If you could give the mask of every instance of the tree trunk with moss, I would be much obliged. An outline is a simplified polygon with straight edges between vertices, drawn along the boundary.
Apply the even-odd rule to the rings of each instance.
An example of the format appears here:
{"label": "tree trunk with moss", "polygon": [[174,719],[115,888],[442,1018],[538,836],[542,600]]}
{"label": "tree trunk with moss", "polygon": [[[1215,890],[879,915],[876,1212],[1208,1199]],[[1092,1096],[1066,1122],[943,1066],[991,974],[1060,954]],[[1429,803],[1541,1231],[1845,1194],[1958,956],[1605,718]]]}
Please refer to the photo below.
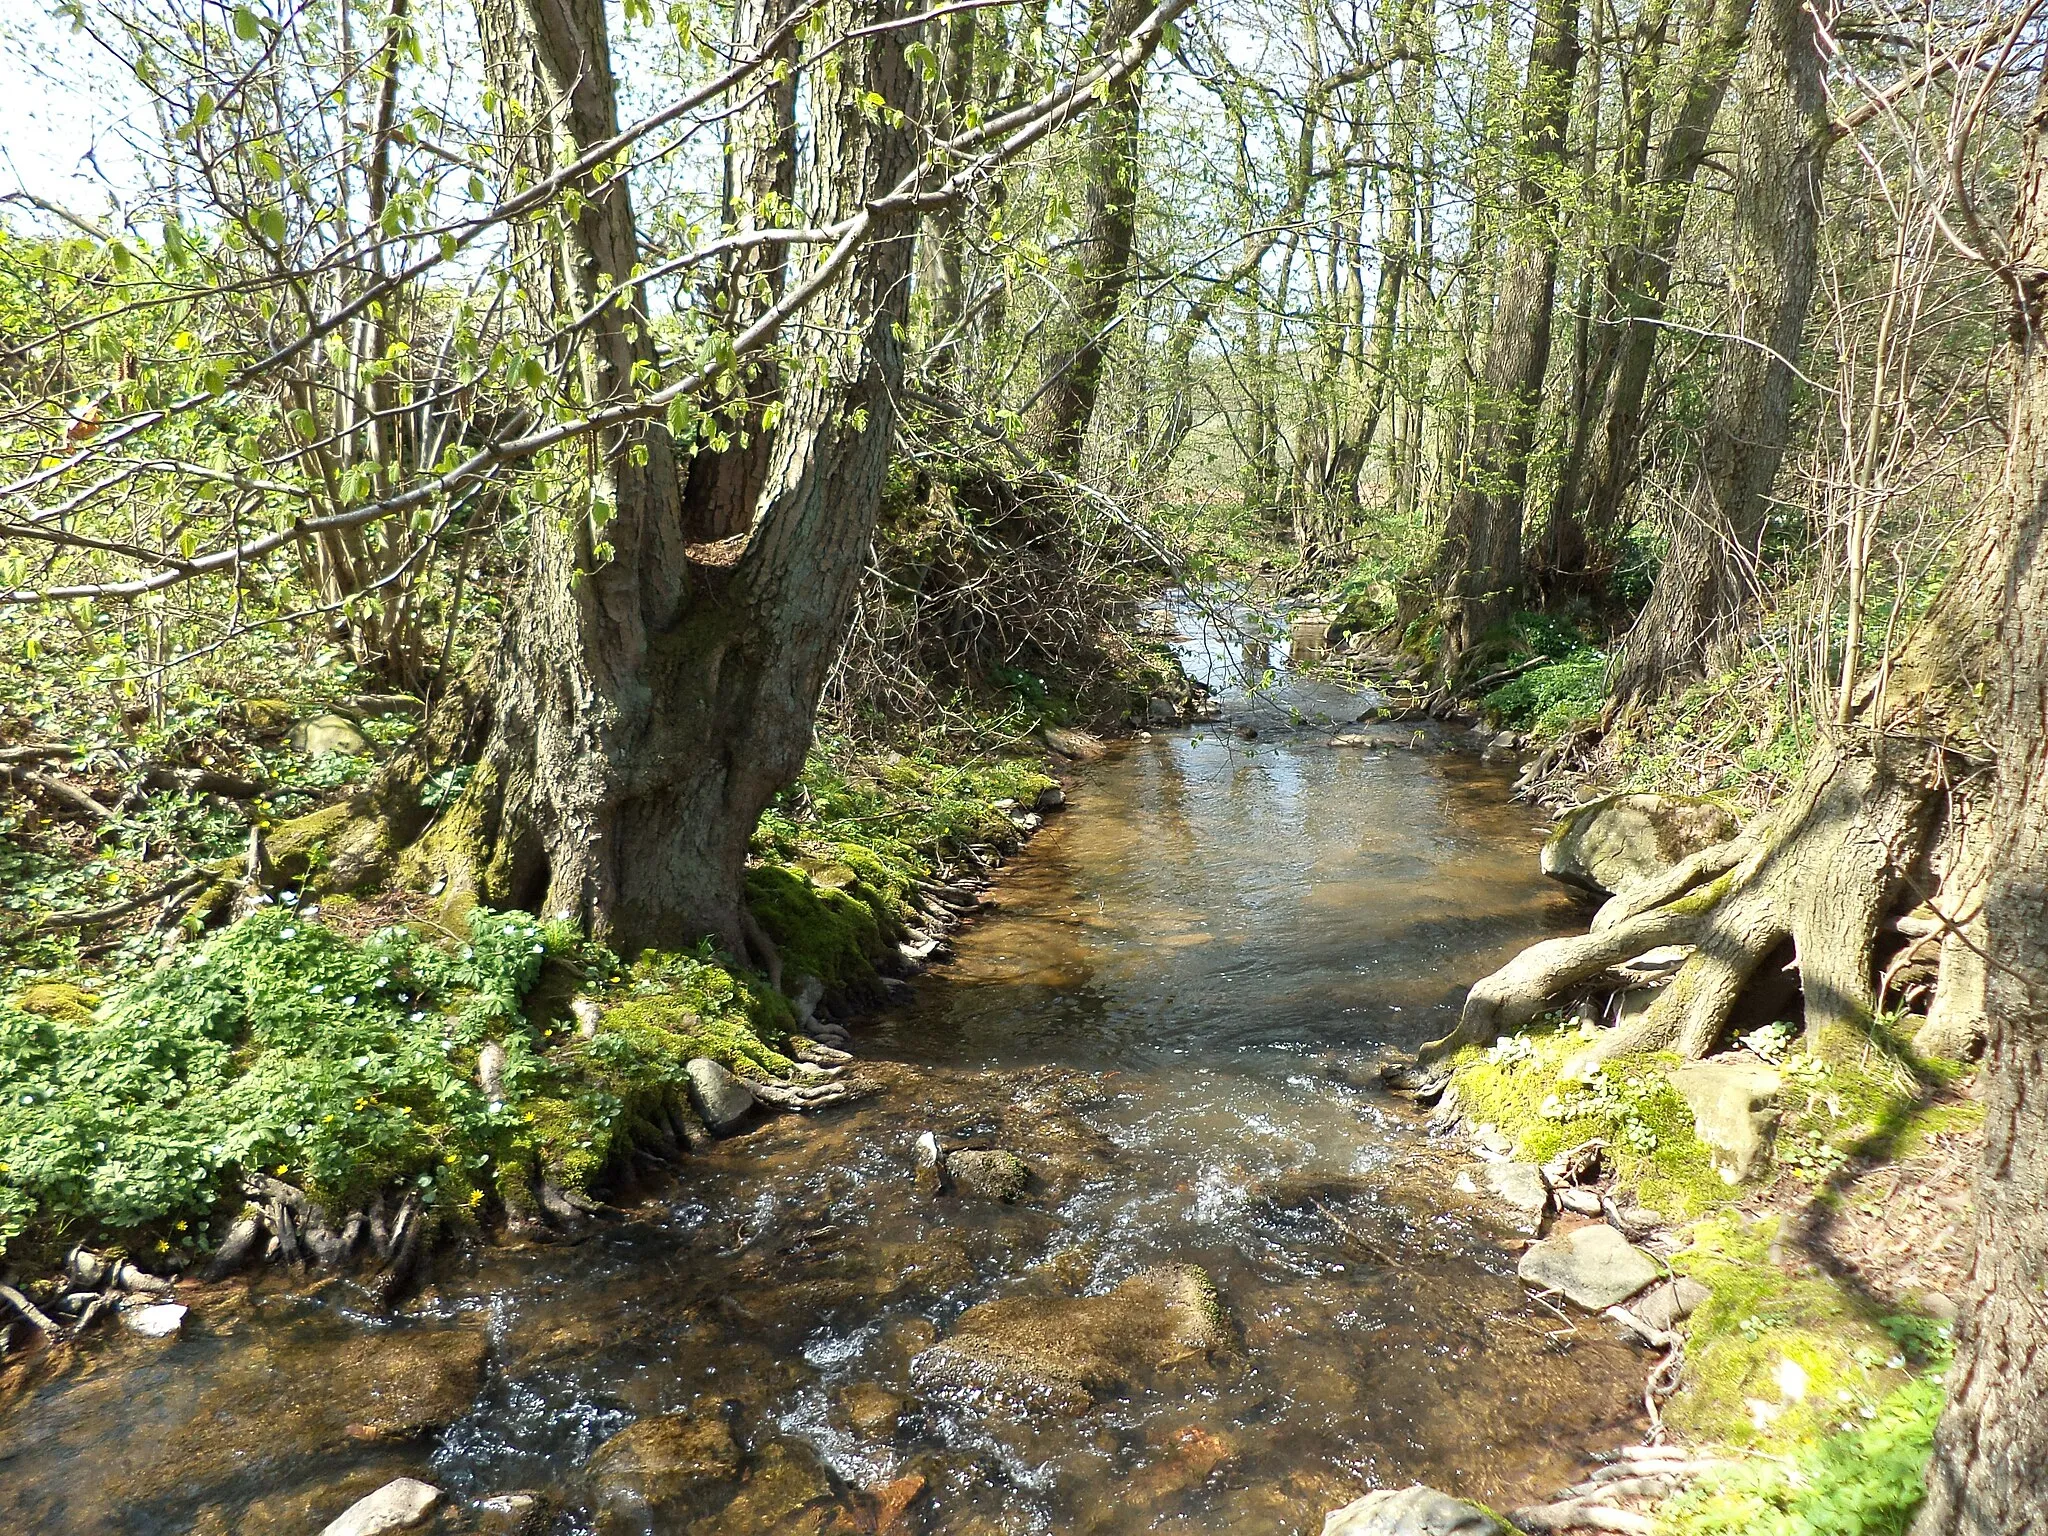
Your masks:
{"label": "tree trunk with moss", "polygon": [[1654,696],[1676,681],[1698,675],[1709,649],[1750,606],[1750,589],[1772,489],[1789,436],[1795,373],[1817,262],[1822,168],[1831,133],[1815,27],[1800,0],[1762,0],[1738,84],[1741,100],[1727,278],[1730,302],[1693,485],[1668,528],[1668,549],[1647,602],[1616,657],[1609,691],[1620,702]]}
{"label": "tree trunk with moss", "polygon": [[1556,191],[1561,175],[1579,49],[1577,0],[1543,0],[1531,46],[1519,149],[1520,181],[1517,216],[1508,241],[1477,402],[1471,460],[1448,508],[1433,575],[1444,622],[1439,670],[1451,678],[1488,629],[1507,617],[1522,580],[1523,505],[1550,349],[1558,252]]}
{"label": "tree trunk with moss", "polygon": [[[813,712],[846,625],[876,520],[891,434],[911,245],[909,215],[852,255],[813,302],[780,380],[782,409],[760,490],[741,535],[714,547],[691,543],[675,446],[655,422],[614,432],[536,467],[555,498],[532,506],[526,564],[493,666],[410,757],[384,776],[327,848],[337,881],[390,871],[460,899],[566,916],[622,949],[687,946],[708,933],[741,953],[743,873],[749,838],[768,800],[796,777],[812,739]],[[595,312],[562,360],[574,411],[628,400],[652,354],[644,306],[630,282],[640,251],[623,177],[517,230],[518,275],[536,331],[548,332],[568,313]],[[511,174],[542,177],[617,132],[612,69],[600,0],[478,0],[478,14]],[[814,81],[807,205],[821,224],[849,218],[913,166],[918,102],[901,30],[879,31]],[[905,13],[900,0],[840,0],[826,10],[828,31],[874,26]],[[417,799],[432,770],[470,763],[468,785],[430,827]],[[596,302],[623,285],[628,302]]]}
{"label": "tree trunk with moss", "polygon": [[2005,276],[2017,298],[2008,484],[1999,538],[2010,559],[1998,620],[1998,674],[1991,696],[1999,756],[1983,917],[1991,964],[1986,992],[1991,1036],[1985,1070],[1985,1146],[1975,1185],[1975,1252],[1959,1310],[1956,1357],[1929,1473],[1929,1497],[1914,1527],[1914,1536],[2007,1536],[2048,1531],[2048,1143],[2048,72],[2030,116]]}

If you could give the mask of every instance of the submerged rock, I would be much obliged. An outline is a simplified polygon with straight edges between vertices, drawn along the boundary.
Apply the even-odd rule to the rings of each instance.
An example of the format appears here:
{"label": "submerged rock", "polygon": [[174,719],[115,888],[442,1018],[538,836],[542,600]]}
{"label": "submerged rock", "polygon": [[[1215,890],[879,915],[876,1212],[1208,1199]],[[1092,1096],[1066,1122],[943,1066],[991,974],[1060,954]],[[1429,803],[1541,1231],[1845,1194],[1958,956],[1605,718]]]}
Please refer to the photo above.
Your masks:
{"label": "submerged rock", "polygon": [[1075,1298],[1015,1297],[984,1303],[963,1314],[951,1335],[915,1358],[913,1378],[928,1387],[989,1393],[1022,1404],[1081,1414],[1097,1401],[1146,1382],[1169,1367],[1231,1348],[1230,1329],[1217,1293],[1203,1270],[1191,1265],[1172,1265],[1142,1271],[1104,1295]]}
{"label": "submerged rock", "polygon": [[538,1536],[550,1512],[546,1501],[537,1494],[522,1491],[496,1495],[479,1500],[472,1508],[473,1517],[482,1536]]}
{"label": "submerged rock", "polygon": [[641,1420],[608,1439],[593,1454],[585,1472],[595,1524],[600,1536],[622,1536],[708,1514],[728,1502],[738,1486],[741,1459],[730,1429],[720,1418],[679,1413]]}
{"label": "submerged rock", "polygon": [[839,1391],[833,1418],[861,1435],[887,1440],[893,1438],[902,1426],[909,1406],[903,1395],[875,1382],[856,1382]]}
{"label": "submerged rock", "polygon": [[1461,1500],[1420,1484],[1403,1489],[1375,1491],[1326,1516],[1321,1536],[1512,1536],[1509,1528],[1481,1506]]}
{"label": "submerged rock", "polygon": [[1002,1149],[970,1149],[945,1154],[944,1165],[947,1180],[957,1193],[978,1198],[1012,1201],[1022,1195],[1028,1187],[1031,1176],[1029,1167],[1018,1154]]}
{"label": "submerged rock", "polygon": [[1671,1076],[1672,1085],[1693,1112],[1696,1134],[1708,1148],[1716,1168],[1728,1183],[1739,1183],[1753,1176],[1767,1161],[1779,1118],[1778,1097],[1783,1086],[1779,1073],[1758,1061],[1732,1058],[1695,1062],[1676,1069]]}
{"label": "submerged rock", "polygon": [[716,1061],[701,1057],[691,1059],[685,1066],[687,1091],[692,1105],[714,1134],[724,1135],[737,1128],[754,1109],[756,1101],[747,1085]]}
{"label": "submerged rock", "polygon": [[324,1528],[320,1536],[386,1536],[420,1526],[430,1517],[439,1504],[442,1496],[439,1488],[412,1478],[398,1478],[359,1500]]}
{"label": "submerged rock", "polygon": [[1518,1275],[1524,1282],[1545,1290],[1559,1291],[1579,1306],[1598,1311],[1621,1304],[1657,1280],[1662,1272],[1658,1264],[1608,1225],[1590,1225],[1532,1245],[1518,1263]]}
{"label": "submerged rock", "polygon": [[1661,873],[1693,853],[1733,838],[1739,830],[1737,818],[1723,807],[1707,800],[1665,795],[1621,794],[1590,801],[1563,814],[1543,846],[1539,861],[1543,874],[1595,894],[1613,894]]}
{"label": "submerged rock", "polygon": [[489,1342],[481,1326],[450,1328],[401,1328],[356,1338],[319,1378],[325,1392],[353,1405],[345,1433],[357,1441],[407,1441],[441,1430],[467,1411],[482,1383]]}

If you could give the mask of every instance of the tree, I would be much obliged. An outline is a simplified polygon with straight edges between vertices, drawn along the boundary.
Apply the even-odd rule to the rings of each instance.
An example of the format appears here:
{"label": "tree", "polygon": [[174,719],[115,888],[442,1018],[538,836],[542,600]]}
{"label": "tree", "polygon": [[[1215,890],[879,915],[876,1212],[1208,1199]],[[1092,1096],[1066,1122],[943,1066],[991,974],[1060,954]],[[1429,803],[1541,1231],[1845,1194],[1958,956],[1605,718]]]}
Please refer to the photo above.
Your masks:
{"label": "tree", "polygon": [[2001,556],[1993,712],[1998,748],[1997,786],[1990,820],[1993,854],[1983,914],[1989,954],[1985,1145],[1975,1184],[1975,1254],[1960,1302],[1955,1363],[1929,1475],[1929,1497],[1914,1527],[1915,1536],[2011,1536],[2048,1530],[2048,1373],[2041,1366],[2048,1353],[2048,71],[2044,71],[2028,120],[2012,230],[2000,267],[2015,299],[2011,348],[2012,410],[2005,494],[1993,540]]}
{"label": "tree", "polygon": [[1577,0],[1543,0],[1531,46],[1519,156],[1518,212],[1508,239],[1478,398],[1470,462],[1447,512],[1433,576],[1445,621],[1439,670],[1451,677],[1488,629],[1504,618],[1521,583],[1523,504],[1550,348],[1558,251],[1556,199],[1579,52]]}
{"label": "tree", "polygon": [[[907,55],[924,18],[899,0],[832,0],[818,7],[749,4],[735,59],[640,122],[622,129],[602,0],[476,0],[501,197],[417,241],[423,252],[324,312],[309,303],[295,333],[165,405],[149,396],[9,486],[9,521],[87,562],[129,561],[139,576],[6,591],[10,602],[138,597],[218,574],[254,578],[269,555],[383,525],[437,532],[464,500],[486,491],[519,499],[522,561],[496,654],[459,682],[422,734],[357,797],[278,832],[279,857],[322,859],[329,883],[354,886],[397,874],[445,894],[568,917],[627,951],[715,937],[737,953],[746,941],[743,866],[760,811],[800,768],[875,530],[889,452],[916,223],[1127,84],[1186,0],[1097,32],[1101,53],[1042,96],[933,142]],[[398,462],[317,516],[303,515],[254,426],[232,440],[254,467],[215,472],[163,451],[161,438],[276,390],[279,374],[494,231],[511,227],[507,275],[521,320],[497,351],[429,398],[476,397],[508,375],[518,388],[496,421],[471,420],[427,462]],[[649,137],[674,122],[687,134],[731,107],[739,125],[725,229],[651,266],[632,195]],[[100,499],[211,474],[243,495],[208,523],[214,548],[183,522],[158,546],[98,539],[75,524]],[[724,304],[658,321],[648,295],[657,280],[710,268]],[[727,454],[749,459],[737,483],[714,462],[703,480],[759,488],[723,498],[708,529],[684,480]],[[802,35],[808,153],[792,178],[786,74]],[[780,339],[770,403],[747,372]],[[406,212],[421,223],[443,211],[423,195]],[[25,419],[61,439],[46,407]],[[237,21],[254,53],[268,34]]]}
{"label": "tree", "polygon": [[1749,26],[1755,0],[1707,0],[1688,21],[1684,48],[1669,88],[1677,103],[1653,176],[1646,180],[1652,121],[1667,73],[1657,68],[1669,6],[1659,5],[1644,22],[1643,67],[1649,78],[1635,87],[1620,147],[1619,194],[1625,205],[1627,239],[1611,252],[1603,281],[1612,309],[1603,317],[1582,407],[1569,423],[1569,445],[1547,521],[1547,565],[1555,580],[1573,586],[1608,567],[1627,497],[1639,470],[1647,389],[1692,187]]}
{"label": "tree", "polygon": [[[1110,86],[1080,135],[1081,220],[1070,251],[1055,282],[1055,313],[1046,335],[1044,373],[1027,413],[1026,432],[1037,451],[1056,469],[1070,471],[1078,466],[1083,438],[1099,392],[1109,327],[1130,279],[1137,220],[1141,85],[1134,74]],[[1098,45],[1126,33],[1141,12],[1136,0],[1094,0],[1089,37]]]}
{"label": "tree", "polygon": [[[1790,432],[1795,375],[1816,267],[1822,163],[1833,137],[1823,86],[1819,43],[1811,20],[1800,0],[1762,0],[1739,80],[1741,103],[1727,273],[1729,307],[1693,484],[1668,529],[1668,548],[1647,602],[1616,656],[1609,691],[1618,702],[1646,697],[1698,672],[1709,647],[1744,613],[1770,498]],[[1623,472],[1613,460],[1602,473]]]}

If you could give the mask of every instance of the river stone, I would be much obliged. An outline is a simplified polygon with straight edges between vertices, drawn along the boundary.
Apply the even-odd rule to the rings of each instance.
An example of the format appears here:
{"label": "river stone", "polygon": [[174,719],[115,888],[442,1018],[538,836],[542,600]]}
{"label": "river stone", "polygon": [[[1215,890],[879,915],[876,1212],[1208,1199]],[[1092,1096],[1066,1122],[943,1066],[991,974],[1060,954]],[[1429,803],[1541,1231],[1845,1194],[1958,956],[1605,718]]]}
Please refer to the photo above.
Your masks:
{"label": "river stone", "polygon": [[1042,729],[1041,738],[1049,749],[1060,756],[1079,761],[1091,761],[1103,756],[1107,749],[1100,739],[1085,731],[1060,727],[1048,726]]}
{"label": "river stone", "polygon": [[1044,787],[1040,790],[1034,802],[1034,809],[1041,814],[1058,810],[1066,806],[1066,797],[1064,789],[1058,783]]}
{"label": "river stone", "polygon": [[1404,1489],[1375,1491],[1326,1516],[1321,1536],[1511,1536],[1510,1530],[1483,1507],[1417,1484]]}
{"label": "river stone", "polygon": [[319,756],[333,754],[358,756],[370,753],[370,744],[351,721],[342,716],[330,713],[313,717],[294,726],[291,735],[293,749],[306,756]]}
{"label": "river stone", "polygon": [[834,1417],[856,1432],[872,1438],[892,1439],[901,1427],[909,1405],[903,1395],[877,1382],[856,1382],[842,1389],[837,1396]]}
{"label": "river stone", "polygon": [[1527,1230],[1535,1232],[1550,1204],[1549,1191],[1540,1168],[1532,1163],[1506,1162],[1486,1164],[1483,1174],[1485,1185],[1491,1194],[1518,1214]]}
{"label": "river stone", "polygon": [[355,1441],[412,1441],[446,1427],[468,1410],[482,1384],[488,1347],[486,1333],[480,1325],[448,1328],[393,1328],[353,1339],[319,1376],[323,1391],[335,1402],[347,1405],[346,1435]]}
{"label": "river stone", "polygon": [[1734,838],[1740,825],[1724,807],[1703,799],[1653,794],[1620,794],[1592,800],[1562,815],[1540,852],[1540,868],[1545,875],[1596,894],[1614,894],[1657,875],[1696,852]]}
{"label": "river stone", "polygon": [[741,1458],[730,1429],[721,1418],[677,1413],[640,1420],[604,1442],[592,1456],[584,1472],[599,1536],[635,1536],[653,1526],[664,1529],[721,1508],[737,1489]]}
{"label": "river stone", "polygon": [[1763,1063],[1739,1058],[1724,1058],[1687,1064],[1671,1073],[1671,1084],[1692,1110],[1697,1137],[1708,1147],[1714,1165],[1728,1184],[1739,1183],[1755,1175],[1767,1160],[1779,1118],[1778,1097],[1782,1088],[1781,1075]]}
{"label": "river stone", "polygon": [[130,1331],[147,1338],[159,1339],[173,1337],[181,1331],[188,1310],[184,1305],[173,1303],[157,1303],[148,1305],[123,1308],[120,1315],[123,1326]]}
{"label": "river stone", "polygon": [[1022,1158],[1006,1149],[955,1151],[945,1156],[946,1175],[956,1193],[977,1198],[1012,1201],[1024,1193],[1030,1182],[1030,1170]]}
{"label": "river stone", "polygon": [[1147,724],[1164,725],[1178,723],[1181,717],[1181,707],[1170,698],[1157,694],[1147,697],[1144,717]]}
{"label": "river stone", "polygon": [[387,1536],[422,1525],[439,1505],[442,1493],[436,1487],[412,1478],[398,1478],[359,1500],[324,1528],[320,1536]]}
{"label": "river stone", "polygon": [[1658,1283],[1634,1302],[1629,1309],[1652,1329],[1668,1331],[1687,1318],[1712,1295],[1704,1284],[1687,1276],[1678,1276],[1671,1280]]}
{"label": "river stone", "polygon": [[[830,1512],[816,1508],[837,1498],[829,1469],[814,1448],[797,1440],[774,1440],[751,1457],[742,1488],[713,1522],[690,1528],[693,1533],[703,1530],[705,1536],[754,1536],[758,1533],[818,1530]],[[800,1525],[795,1517],[810,1512]]]}
{"label": "river stone", "polygon": [[1523,1281],[1544,1290],[1559,1291],[1573,1302],[1594,1312],[1620,1304],[1657,1280],[1662,1272],[1653,1258],[1636,1248],[1609,1225],[1584,1226],[1554,1238],[1533,1244],[1518,1263],[1518,1274]]}
{"label": "river stone", "polygon": [[693,1106],[709,1128],[718,1135],[727,1134],[738,1126],[755,1107],[755,1098],[745,1084],[719,1063],[708,1058],[698,1057],[688,1061],[685,1068],[688,1095]]}
{"label": "river stone", "polygon": [[539,1495],[523,1491],[496,1495],[479,1500],[471,1509],[480,1536],[537,1536],[550,1512],[547,1504]]}
{"label": "river stone", "polygon": [[1104,1295],[1075,1298],[1012,1297],[981,1304],[962,1314],[952,1334],[913,1360],[913,1377],[921,1386],[989,1394],[1019,1403],[1076,1414],[1176,1363],[1230,1347],[1229,1327],[1216,1291],[1203,1270],[1191,1265],[1169,1265],[1142,1271]]}

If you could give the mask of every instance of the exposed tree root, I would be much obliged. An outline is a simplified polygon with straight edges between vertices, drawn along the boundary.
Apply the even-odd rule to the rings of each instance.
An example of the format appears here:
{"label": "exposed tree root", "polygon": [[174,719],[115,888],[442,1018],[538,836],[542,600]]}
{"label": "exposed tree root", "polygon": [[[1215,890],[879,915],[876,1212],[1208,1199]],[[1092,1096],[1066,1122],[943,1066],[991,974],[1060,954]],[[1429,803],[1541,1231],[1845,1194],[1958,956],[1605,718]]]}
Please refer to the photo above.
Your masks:
{"label": "exposed tree root", "polygon": [[1424,1060],[1437,1059],[1463,1045],[1485,1045],[1553,1008],[1609,968],[1662,945],[1693,945],[1693,952],[1644,1016],[1606,1032],[1581,1059],[1582,1068],[1617,1056],[1669,1049],[1694,1060],[1714,1050],[1750,981],[1788,938],[1800,969],[1809,1049],[1832,1055],[1865,1048],[1879,1003],[1876,952],[1881,926],[1926,853],[1940,803],[1939,758],[1917,753],[1913,761],[1844,746],[1825,750],[1794,793],[1728,843],[1695,855],[1656,881],[1606,905],[1589,934],[1538,942],[1471,988],[1457,1030],[1424,1048]]}

